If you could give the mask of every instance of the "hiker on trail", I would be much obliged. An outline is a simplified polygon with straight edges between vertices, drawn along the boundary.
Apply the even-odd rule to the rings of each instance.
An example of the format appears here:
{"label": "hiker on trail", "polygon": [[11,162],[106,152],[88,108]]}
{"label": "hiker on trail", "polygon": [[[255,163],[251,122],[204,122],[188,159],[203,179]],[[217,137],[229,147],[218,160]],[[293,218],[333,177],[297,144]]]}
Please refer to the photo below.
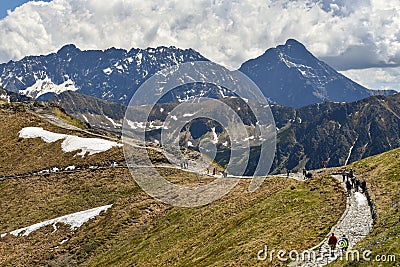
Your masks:
{"label": "hiker on trail", "polygon": [[365,193],[367,190],[367,185],[365,179],[363,179],[360,185],[361,189],[362,189],[362,193]]}
{"label": "hiker on trail", "polygon": [[214,166],[213,171],[213,173],[211,174],[215,175],[216,173],[216,168]]}
{"label": "hiker on trail", "polygon": [[356,184],[356,180],[357,180],[356,176],[352,175],[354,176],[351,178],[351,183],[353,188],[355,188]]}
{"label": "hiker on trail", "polygon": [[355,192],[358,192],[359,191],[360,183],[359,179],[356,178],[355,181],[355,186],[354,184]]}
{"label": "hiker on trail", "polygon": [[347,237],[345,236],[347,235],[343,235],[340,240],[340,244],[339,245],[341,249],[342,253],[342,256],[346,250],[347,252],[347,250],[349,246],[349,241]]}
{"label": "hiker on trail", "polygon": [[347,175],[346,169],[345,168],[342,172],[343,182],[345,182]]}
{"label": "hiker on trail", "polygon": [[303,174],[304,178],[306,178],[307,172],[306,168],[303,168]]}
{"label": "hiker on trail", "polygon": [[346,184],[346,187],[349,198],[351,194],[351,192],[352,186],[350,181],[348,179],[345,184]]}
{"label": "hiker on trail", "polygon": [[287,169],[287,177],[288,179],[291,171],[290,169]]}
{"label": "hiker on trail", "polygon": [[353,169],[350,169],[350,172],[348,174],[348,178],[351,179],[354,177],[354,173]]}
{"label": "hiker on trail", "polygon": [[334,254],[334,251],[336,247],[336,245],[338,241],[337,237],[336,237],[333,232],[332,234],[328,241],[328,245],[330,246],[331,251],[331,255],[333,258]]}

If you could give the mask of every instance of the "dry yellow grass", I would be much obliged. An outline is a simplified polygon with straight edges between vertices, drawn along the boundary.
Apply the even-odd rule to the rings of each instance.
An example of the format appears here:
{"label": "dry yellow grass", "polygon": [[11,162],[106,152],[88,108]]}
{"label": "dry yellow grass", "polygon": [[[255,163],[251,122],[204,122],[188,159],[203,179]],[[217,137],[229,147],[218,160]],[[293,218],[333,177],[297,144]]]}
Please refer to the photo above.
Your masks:
{"label": "dry yellow grass", "polygon": [[[248,181],[241,181],[233,191],[222,199],[206,206],[195,208],[180,208],[167,206],[151,198],[139,189],[126,169],[111,169],[103,171],[88,171],[72,174],[52,174],[48,178],[36,177],[25,181],[12,180],[1,183],[0,210],[7,211],[1,222],[1,233],[59,216],[107,204],[114,203],[113,207],[106,213],[84,225],[73,234],[66,227],[52,234],[52,227],[35,232],[28,237],[8,237],[0,242],[0,264],[6,266],[17,265],[30,266],[52,264],[60,264],[65,261],[86,266],[168,266],[210,266],[251,266],[256,265],[265,266],[266,262],[258,262],[256,252],[268,244],[273,249],[305,249],[319,242],[340,216],[344,208],[344,198],[341,190],[333,180],[327,177],[302,183],[282,178],[269,178],[260,189],[253,193],[247,192]],[[170,181],[191,184],[202,179],[194,174],[190,174],[186,183],[182,181],[182,175],[188,175],[177,170],[161,169]],[[137,175],[146,175],[146,169],[138,169]],[[66,238],[70,239],[64,245],[58,244]],[[23,198],[18,192],[25,192]],[[281,264],[275,261],[274,265]]]}
{"label": "dry yellow grass", "polygon": [[[330,176],[318,176],[314,179],[303,183],[283,178],[268,178],[258,190],[252,193],[247,192],[249,181],[241,181],[235,189],[223,198],[203,207],[191,208],[170,207],[150,197],[137,186],[128,170],[123,167],[103,170],[83,171],[71,174],[61,173],[22,179],[9,179],[0,181],[0,232],[3,233],[56,217],[108,204],[114,204],[110,210],[85,224],[74,233],[65,226],[53,233],[52,226],[33,233],[28,237],[7,237],[0,240],[0,266],[7,266],[211,266],[266,266],[268,262],[258,262],[256,253],[266,245],[273,249],[305,249],[320,242],[342,214],[345,204],[343,189]],[[0,123],[9,127],[2,127],[0,139],[5,145],[0,148],[0,175],[9,175],[39,170],[49,167],[100,163],[107,160],[124,159],[120,148],[86,158],[74,157],[74,153],[63,154],[58,143],[47,144],[38,139],[18,140],[18,131],[24,127],[34,126],[61,133],[83,134],[60,129],[23,110],[18,111],[0,110]],[[166,176],[169,181],[190,186],[206,183],[210,181],[195,174],[167,168],[160,168],[159,172]],[[147,168],[138,168],[134,175],[149,176]],[[152,157],[161,163],[165,160],[159,153],[153,151]],[[274,260],[273,265],[285,265]],[[140,150],[136,155],[140,163]],[[67,243],[60,244],[67,237]]]}
{"label": "dry yellow grass", "polygon": [[66,167],[70,165],[100,165],[109,160],[124,161],[123,153],[121,148],[114,148],[106,152],[84,157],[75,156],[77,152],[63,153],[61,146],[61,141],[53,143],[46,143],[39,138],[31,139],[25,139],[19,138],[19,131],[25,127],[42,127],[47,130],[59,133],[69,134],[73,134],[84,137],[94,137],[84,133],[69,131],[55,126],[35,115],[31,113],[26,112],[24,108],[18,106],[13,110],[0,109],[0,125],[3,125],[0,129],[0,162],[0,176],[23,174],[53,167]]}

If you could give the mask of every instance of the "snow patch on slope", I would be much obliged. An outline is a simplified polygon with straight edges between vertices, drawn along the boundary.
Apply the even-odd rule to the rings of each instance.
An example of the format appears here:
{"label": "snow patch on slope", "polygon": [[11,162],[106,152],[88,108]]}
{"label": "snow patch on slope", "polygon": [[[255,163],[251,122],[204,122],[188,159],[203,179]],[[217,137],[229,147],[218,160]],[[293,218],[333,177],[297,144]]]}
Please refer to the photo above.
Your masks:
{"label": "snow patch on slope", "polygon": [[90,156],[97,153],[105,152],[113,147],[119,147],[123,145],[121,144],[103,139],[97,138],[84,138],[73,135],[69,135],[50,132],[40,127],[27,127],[22,129],[19,133],[19,138],[40,138],[47,143],[52,143],[64,139],[61,145],[63,152],[66,153],[80,150],[82,151],[76,155],[85,156],[88,151]]}
{"label": "snow patch on slope", "polygon": [[358,138],[356,140],[351,147],[350,147],[348,156],[347,157],[344,165],[347,165],[349,161],[354,147],[356,142],[357,142]]}
{"label": "snow patch on slope", "polygon": [[34,85],[23,90],[19,90],[19,93],[26,96],[31,97],[36,99],[42,95],[48,93],[53,93],[58,94],[62,93],[66,91],[76,91],[80,88],[75,87],[75,85],[73,81],[69,79],[67,80],[63,83],[58,85],[52,82],[50,78],[46,77],[46,78],[39,80],[36,81]]}
{"label": "snow patch on slope", "polygon": [[[50,220],[39,223],[23,228],[18,229],[8,233],[15,236],[27,236],[31,233],[41,228],[52,224],[56,232],[57,228],[56,223],[63,223],[70,226],[71,230],[75,230],[83,225],[84,223],[97,216],[103,211],[107,211],[108,209],[112,207],[112,203],[111,205],[104,206],[91,209],[67,215]],[[8,234],[1,234],[1,238],[5,237]]]}
{"label": "snow patch on slope", "polygon": [[130,128],[134,130],[139,129],[145,129],[146,131],[151,130],[164,129],[168,129],[168,127],[163,124],[159,123],[161,122],[152,121],[145,123],[147,122],[133,122],[129,120],[127,120],[127,123]]}
{"label": "snow patch on slope", "polygon": [[0,90],[0,100],[5,101],[8,103],[10,102],[10,98],[4,90],[4,94],[3,92],[2,94]]}
{"label": "snow patch on slope", "polygon": [[103,73],[107,75],[111,75],[113,71],[111,68],[105,68],[107,69],[103,69]]}
{"label": "snow patch on slope", "polygon": [[116,122],[111,118],[107,116],[104,117],[111,122],[114,128],[118,128],[122,127],[122,124]]}
{"label": "snow patch on slope", "polygon": [[213,139],[212,143],[215,144],[217,144],[219,140],[218,139],[218,135],[217,135],[215,127],[212,128]]}

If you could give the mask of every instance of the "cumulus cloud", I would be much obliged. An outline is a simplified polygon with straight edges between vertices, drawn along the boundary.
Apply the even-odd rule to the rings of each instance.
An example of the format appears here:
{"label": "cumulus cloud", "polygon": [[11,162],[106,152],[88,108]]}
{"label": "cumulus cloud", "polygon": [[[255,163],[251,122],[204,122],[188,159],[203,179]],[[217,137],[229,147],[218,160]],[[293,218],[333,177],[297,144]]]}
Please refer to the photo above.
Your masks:
{"label": "cumulus cloud", "polygon": [[150,1],[136,0],[54,0],[50,2],[30,2],[18,8],[0,21],[0,63],[32,54],[46,54],[57,50],[65,44],[73,43],[82,49],[103,49],[114,46],[129,49],[133,47],[141,48],[172,45],[183,48],[194,48],[208,58],[223,65],[237,68],[246,60],[262,54],[266,49],[283,43],[289,38],[294,38],[305,44],[310,51],[341,70],[362,68],[394,66],[400,64],[400,7],[397,0],[382,1],[378,0],[269,0],[265,1],[253,0],[194,0],[190,1],[170,0],[154,0]]}
{"label": "cumulus cloud", "polygon": [[368,88],[389,90],[390,89],[399,90],[400,86],[400,68],[370,68],[368,69],[358,69],[343,71],[341,73],[362,85]]}

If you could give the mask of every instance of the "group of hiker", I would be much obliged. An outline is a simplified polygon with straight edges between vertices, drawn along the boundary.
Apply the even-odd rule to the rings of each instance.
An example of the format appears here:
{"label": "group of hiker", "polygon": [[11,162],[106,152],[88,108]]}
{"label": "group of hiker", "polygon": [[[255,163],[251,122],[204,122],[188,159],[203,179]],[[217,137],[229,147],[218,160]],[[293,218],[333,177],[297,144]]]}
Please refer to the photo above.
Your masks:
{"label": "group of hiker", "polygon": [[181,169],[188,169],[188,161],[189,160],[185,159],[181,162]]}
{"label": "group of hiker", "polygon": [[331,255],[332,257],[334,256],[334,252],[336,248],[337,244],[341,250],[342,254],[348,249],[349,245],[349,239],[344,234],[340,239],[340,240],[332,233],[329,239],[328,240],[328,244],[330,248]]}
{"label": "group of hiker", "polygon": [[[313,177],[312,173],[309,171],[307,171],[304,167],[302,170],[303,178],[305,179],[309,179]],[[297,170],[295,170],[287,169],[286,175],[287,173],[287,178],[289,178],[291,172],[292,173],[297,173]]]}
{"label": "group of hiker", "polygon": [[345,168],[342,172],[343,183],[344,182],[345,183],[347,192],[349,197],[351,195],[351,191],[353,188],[355,192],[359,192],[361,189],[362,193],[366,192],[367,188],[367,185],[365,180],[364,179],[362,180],[358,179],[355,175],[353,169],[350,169],[350,171],[348,173]]}

